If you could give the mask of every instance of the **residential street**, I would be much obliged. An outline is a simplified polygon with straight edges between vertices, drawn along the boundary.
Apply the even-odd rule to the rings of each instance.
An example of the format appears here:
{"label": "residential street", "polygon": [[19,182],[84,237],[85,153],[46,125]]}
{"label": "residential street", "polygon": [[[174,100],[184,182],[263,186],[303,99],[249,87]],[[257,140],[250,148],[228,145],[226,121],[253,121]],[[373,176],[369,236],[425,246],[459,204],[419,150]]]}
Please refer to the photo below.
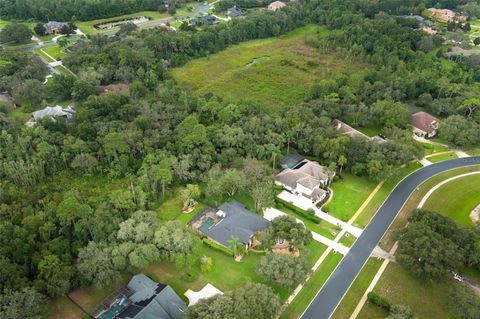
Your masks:
{"label": "residential street", "polygon": [[338,266],[334,272],[319,292],[302,316],[303,319],[326,319],[330,318],[374,249],[410,195],[418,186],[431,177],[445,171],[456,168],[480,164],[480,157],[471,157],[467,158],[460,158],[441,162],[427,166],[413,173],[405,178],[393,191],[381,207],[370,223]]}

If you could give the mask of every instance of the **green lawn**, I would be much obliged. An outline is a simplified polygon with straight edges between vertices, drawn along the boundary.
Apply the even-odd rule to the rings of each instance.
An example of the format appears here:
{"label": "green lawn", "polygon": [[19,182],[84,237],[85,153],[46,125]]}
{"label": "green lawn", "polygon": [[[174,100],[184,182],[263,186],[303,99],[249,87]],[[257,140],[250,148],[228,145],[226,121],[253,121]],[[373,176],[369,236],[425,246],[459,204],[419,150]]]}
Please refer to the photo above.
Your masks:
{"label": "green lawn", "polygon": [[447,151],[448,149],[445,147],[434,145],[427,143],[416,142],[416,143],[421,145],[424,149],[424,155],[428,155],[434,153]]}
{"label": "green lawn", "polygon": [[453,153],[448,153],[427,157],[427,160],[433,163],[435,163],[447,160],[454,159],[458,158],[456,154],[452,152]]}
{"label": "green lawn", "polygon": [[[327,30],[318,26],[311,25],[296,30],[280,37],[249,41],[234,46],[205,58],[196,59],[179,68],[173,69],[172,74],[178,82],[187,84],[195,92],[200,95],[211,93],[222,97],[233,102],[244,100],[259,104],[268,110],[274,112],[283,107],[301,102],[308,96],[309,88],[318,80],[331,77],[335,74],[361,69],[366,65],[350,61],[348,62],[338,54],[332,53],[321,53],[315,48],[306,44],[306,39],[311,39],[328,34]],[[253,61],[257,62],[249,65]]]}
{"label": "green lawn", "polygon": [[[390,263],[374,289],[374,291],[387,299],[390,303],[408,305],[416,314],[420,318],[451,319],[456,318],[447,304],[448,292],[451,286],[457,284],[453,279],[442,282],[429,282],[413,277],[398,265],[394,263]],[[385,312],[380,310],[372,304],[366,303],[357,319],[384,319],[387,315]]]}
{"label": "green lawn", "polygon": [[35,49],[34,52],[41,57],[41,58],[50,63],[50,62],[54,62],[56,61],[51,59],[53,58],[51,58],[40,49]]}
{"label": "green lawn", "polygon": [[429,198],[423,208],[440,213],[449,217],[456,221],[459,224],[466,227],[474,227],[475,225],[469,216],[470,212],[480,203],[480,174],[476,175],[467,176],[448,182],[436,190]]}
{"label": "green lawn", "polygon": [[366,291],[372,280],[382,264],[382,260],[375,258],[371,257],[364,266],[359,274],[335,311],[331,319],[340,319],[349,318],[355,309],[361,298]]}
{"label": "green lawn", "polygon": [[56,46],[47,47],[43,48],[44,51],[56,60],[60,60],[65,57],[66,53],[65,53],[63,48],[62,48],[58,45],[54,45]]}
{"label": "green lawn", "polygon": [[357,238],[353,235],[347,232],[339,241],[340,244],[342,244],[347,247],[352,247],[355,242]]}
{"label": "green lawn", "polygon": [[467,150],[467,154],[471,156],[480,156],[480,148],[473,148],[475,149]]}
{"label": "green lawn", "polygon": [[423,167],[420,163],[416,162],[411,164],[406,168],[402,168],[400,173],[398,176],[391,178],[384,182],[382,186],[376,194],[355,221],[353,225],[360,227],[366,227],[378,209],[401,179],[420,168]]}
{"label": "green lawn", "polygon": [[360,207],[377,185],[377,183],[364,177],[359,177],[351,174],[343,173],[343,179],[336,181],[332,184],[333,193],[333,197],[330,203],[324,207],[324,211],[328,211],[332,215],[344,221],[348,221]]}
{"label": "green lawn", "polygon": [[370,126],[366,127],[356,127],[357,130],[366,135],[370,137],[374,137],[379,135],[381,132],[381,128],[376,126]]}
{"label": "green lawn", "polygon": [[311,277],[297,296],[281,315],[279,319],[295,319],[300,317],[305,310],[334,270],[341,260],[343,256],[340,254],[331,252],[317,270]]}

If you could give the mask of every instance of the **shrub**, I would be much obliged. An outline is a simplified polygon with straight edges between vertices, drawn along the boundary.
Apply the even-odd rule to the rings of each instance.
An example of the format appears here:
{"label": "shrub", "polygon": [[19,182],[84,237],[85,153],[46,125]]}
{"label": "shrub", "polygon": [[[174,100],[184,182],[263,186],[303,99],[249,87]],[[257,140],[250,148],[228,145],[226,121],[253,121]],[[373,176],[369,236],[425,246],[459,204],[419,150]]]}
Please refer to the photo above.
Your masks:
{"label": "shrub", "polygon": [[290,203],[278,198],[276,198],[277,203],[278,203],[291,210],[295,213],[304,218],[313,222],[317,224],[321,222],[321,219],[315,215],[313,209],[310,211],[305,211],[301,209]]}
{"label": "shrub", "polygon": [[233,257],[233,252],[225,247],[215,243],[210,240],[206,238],[205,238],[201,241],[207,246],[222,252],[228,255]]}
{"label": "shrub", "polygon": [[370,302],[375,305],[388,311],[390,310],[391,305],[387,299],[374,292],[369,292],[367,296],[369,302]]}

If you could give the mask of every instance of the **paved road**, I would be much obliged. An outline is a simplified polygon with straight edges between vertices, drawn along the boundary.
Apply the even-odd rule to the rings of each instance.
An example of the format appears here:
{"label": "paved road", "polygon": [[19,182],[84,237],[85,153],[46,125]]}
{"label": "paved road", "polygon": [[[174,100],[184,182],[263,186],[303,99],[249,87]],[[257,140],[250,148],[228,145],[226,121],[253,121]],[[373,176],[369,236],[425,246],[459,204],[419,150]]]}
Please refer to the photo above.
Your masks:
{"label": "paved road", "polygon": [[469,157],[456,159],[442,162],[427,166],[413,173],[407,177],[400,183],[396,187],[378,211],[375,216],[333,273],[326,283],[319,292],[302,316],[302,319],[327,319],[331,317],[338,305],[371,254],[373,250],[388,228],[412,192],[421,184],[426,180],[435,175],[450,169],[480,164],[480,157]]}

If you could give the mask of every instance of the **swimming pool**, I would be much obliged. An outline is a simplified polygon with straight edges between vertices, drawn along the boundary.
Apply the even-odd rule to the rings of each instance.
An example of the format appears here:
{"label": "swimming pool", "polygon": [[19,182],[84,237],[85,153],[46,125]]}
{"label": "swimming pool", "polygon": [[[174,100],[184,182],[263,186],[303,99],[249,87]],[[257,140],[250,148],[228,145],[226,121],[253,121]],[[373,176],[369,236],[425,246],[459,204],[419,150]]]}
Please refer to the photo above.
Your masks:
{"label": "swimming pool", "polygon": [[209,228],[214,224],[214,220],[212,218],[208,217],[198,229],[204,233],[208,232]]}

